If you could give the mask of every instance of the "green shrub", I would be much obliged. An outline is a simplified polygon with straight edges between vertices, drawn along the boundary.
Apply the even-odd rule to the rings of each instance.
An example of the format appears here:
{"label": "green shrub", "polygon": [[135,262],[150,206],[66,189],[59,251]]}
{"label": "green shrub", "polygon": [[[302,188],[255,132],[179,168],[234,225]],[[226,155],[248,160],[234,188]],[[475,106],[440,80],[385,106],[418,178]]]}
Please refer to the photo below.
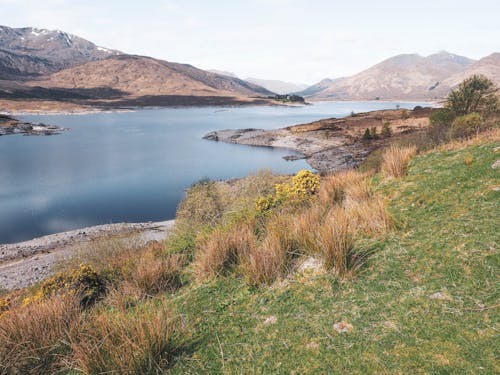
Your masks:
{"label": "green shrub", "polygon": [[429,118],[431,126],[450,126],[455,118],[456,116],[454,112],[450,109],[448,108],[444,108],[433,112],[430,116]]}
{"label": "green shrub", "polygon": [[482,116],[478,113],[471,113],[456,118],[453,122],[451,128],[451,134],[452,138],[463,138],[470,137],[477,134],[486,127]]}
{"label": "green shrub", "polygon": [[383,124],[383,126],[381,132],[381,136],[384,138],[388,138],[392,136],[392,130],[389,122],[387,121],[386,120]]}
{"label": "green shrub", "polygon": [[371,140],[372,138],[370,131],[370,129],[368,128],[366,128],[362,138],[364,139],[362,140]]}

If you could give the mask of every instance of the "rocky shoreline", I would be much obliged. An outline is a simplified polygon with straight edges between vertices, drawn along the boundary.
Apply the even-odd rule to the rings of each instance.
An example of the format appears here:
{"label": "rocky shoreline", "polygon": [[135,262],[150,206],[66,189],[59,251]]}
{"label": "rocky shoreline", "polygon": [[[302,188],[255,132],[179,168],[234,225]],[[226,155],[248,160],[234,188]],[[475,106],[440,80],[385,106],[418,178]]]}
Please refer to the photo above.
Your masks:
{"label": "rocky shoreline", "polygon": [[36,124],[27,122],[23,122],[9,116],[5,115],[0,115],[0,136],[18,134],[29,135],[27,136],[36,135],[53,135],[60,134],[61,132],[69,130],[68,128],[62,128],[54,125],[50,125],[41,123]]}
{"label": "rocky shoreline", "polygon": [[305,159],[311,167],[322,173],[327,173],[350,168],[357,166],[369,152],[362,144],[356,143],[345,137],[341,136],[326,139],[322,133],[296,134],[288,129],[269,130],[255,129],[239,129],[233,130],[229,129],[210,132],[202,138],[209,140],[253,146],[280,148],[287,149],[294,153],[283,158],[290,161]]}
{"label": "rocky shoreline", "polygon": [[52,274],[54,265],[71,257],[80,250],[84,245],[96,240],[119,237],[129,237],[137,242],[144,243],[151,241],[160,241],[166,239],[174,224],[174,220],[161,222],[133,223],[122,223],[101,225],[49,235],[18,243],[0,245],[0,289],[13,290],[29,286],[46,278]]}
{"label": "rocky shoreline", "polygon": [[322,173],[329,173],[358,166],[372,151],[384,145],[389,140],[381,137],[367,141],[363,139],[363,132],[374,129],[380,134],[384,124],[389,123],[393,138],[428,127],[428,117],[433,109],[429,108],[422,108],[413,110],[383,110],[351,115],[345,118],[332,118],[274,130],[267,130],[250,128],[246,129],[233,129],[213,131],[202,137],[207,140],[216,141],[253,146],[281,148],[291,150],[293,154],[283,157],[287,160],[305,159],[311,167]]}

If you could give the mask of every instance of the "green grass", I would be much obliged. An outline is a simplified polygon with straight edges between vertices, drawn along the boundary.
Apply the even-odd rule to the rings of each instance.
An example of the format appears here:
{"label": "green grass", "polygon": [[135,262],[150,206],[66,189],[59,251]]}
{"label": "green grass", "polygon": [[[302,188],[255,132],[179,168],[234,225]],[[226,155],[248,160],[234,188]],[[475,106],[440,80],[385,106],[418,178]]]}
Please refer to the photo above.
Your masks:
{"label": "green grass", "polygon": [[[189,322],[193,336],[188,350],[175,361],[170,371],[175,374],[198,373],[270,373],[274,374],[341,373],[430,373],[434,374],[493,373],[500,371],[498,364],[499,293],[496,282],[500,259],[497,247],[500,237],[497,229],[499,193],[490,188],[499,184],[498,171],[489,167],[500,155],[492,152],[494,144],[490,143],[465,150],[433,153],[417,157],[411,164],[409,176],[401,180],[377,181],[377,189],[389,198],[391,210],[398,222],[400,228],[385,239],[364,244],[373,253],[364,268],[353,278],[342,281],[328,274],[296,276],[271,287],[251,288],[243,280],[230,276],[207,283],[188,286],[172,298],[175,309]],[[333,325],[342,320],[354,325],[351,332],[337,333]],[[474,159],[471,165],[465,165],[465,154],[472,154]],[[441,292],[448,299],[430,299],[435,292]],[[264,324],[271,315],[278,319],[274,324]]]}

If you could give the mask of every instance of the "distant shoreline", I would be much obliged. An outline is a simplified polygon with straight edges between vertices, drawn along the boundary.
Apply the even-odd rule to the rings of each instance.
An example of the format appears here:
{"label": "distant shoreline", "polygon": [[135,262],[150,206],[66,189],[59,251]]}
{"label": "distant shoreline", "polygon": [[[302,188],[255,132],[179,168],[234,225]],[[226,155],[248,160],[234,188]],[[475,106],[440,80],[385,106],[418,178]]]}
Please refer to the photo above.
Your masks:
{"label": "distant shoreline", "polygon": [[132,106],[124,108],[108,108],[96,106],[95,107],[81,108],[75,107],[75,110],[40,110],[36,109],[20,110],[4,110],[0,109],[0,114],[12,116],[63,115],[85,115],[94,114],[117,113],[129,113],[145,110],[175,109],[206,108],[229,108],[252,107],[252,106],[259,107],[265,106],[272,107],[303,107],[303,106],[327,103],[373,102],[388,103],[413,103],[417,102],[426,104],[433,107],[437,107],[441,104],[435,100],[333,100],[329,101],[325,100],[320,100],[316,101],[311,101],[304,104],[272,102],[264,103],[258,103],[252,102],[235,104],[205,105],[196,104],[190,105],[154,106]]}

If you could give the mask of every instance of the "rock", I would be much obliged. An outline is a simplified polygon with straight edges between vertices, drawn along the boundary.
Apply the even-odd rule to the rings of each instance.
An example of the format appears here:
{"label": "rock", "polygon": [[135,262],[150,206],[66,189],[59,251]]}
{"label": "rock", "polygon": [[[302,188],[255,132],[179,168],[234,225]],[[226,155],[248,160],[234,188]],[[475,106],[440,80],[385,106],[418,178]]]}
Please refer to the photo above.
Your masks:
{"label": "rock", "polygon": [[493,149],[493,151],[494,153],[499,152],[500,152],[500,146],[496,147]]}
{"label": "rock", "polygon": [[333,327],[339,333],[346,333],[352,330],[353,328],[353,326],[349,323],[344,321],[340,321],[342,322],[335,323]]}
{"label": "rock", "polygon": [[278,320],[276,316],[271,316],[269,317],[264,320],[264,324],[267,325],[273,324],[277,323],[277,319]]}
{"label": "rock", "polygon": [[203,139],[215,141],[219,141],[219,139],[218,135],[216,131],[213,131],[203,136]]}
{"label": "rock", "polygon": [[492,165],[491,168],[495,169],[500,168],[500,160],[496,160]]}
{"label": "rock", "polygon": [[445,300],[452,300],[452,297],[450,296],[445,292],[436,292],[429,296],[430,299]]}

